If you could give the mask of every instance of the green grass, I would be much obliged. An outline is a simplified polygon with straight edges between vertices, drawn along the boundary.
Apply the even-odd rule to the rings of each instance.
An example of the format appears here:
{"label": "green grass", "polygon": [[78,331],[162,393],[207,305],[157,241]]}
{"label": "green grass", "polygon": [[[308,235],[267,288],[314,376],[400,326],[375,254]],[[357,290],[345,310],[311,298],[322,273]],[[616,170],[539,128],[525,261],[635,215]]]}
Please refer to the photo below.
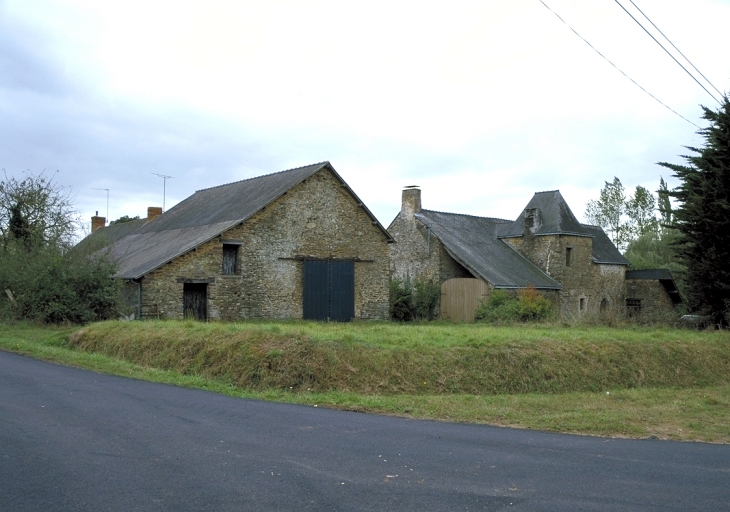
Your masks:
{"label": "green grass", "polygon": [[607,436],[640,437],[730,443],[730,335],[726,332],[636,328],[622,329],[549,326],[493,327],[478,325],[434,324],[403,325],[383,323],[325,324],[302,322],[257,322],[237,324],[203,324],[191,322],[108,322],[79,329],[42,327],[24,324],[0,325],[0,348],[95,371],[208,390],[234,396],[281,401],[364,412]]}
{"label": "green grass", "polygon": [[402,325],[387,323],[326,324],[306,322],[275,323],[207,324],[191,322],[104,322],[85,327],[71,335],[70,345],[80,350],[104,354],[146,366],[224,380],[242,388],[262,391],[273,389],[312,390],[318,392],[343,391],[365,394],[489,394],[560,393],[646,387],[697,387],[730,384],[730,339],[726,333],[679,330],[545,327],[541,326],[495,327],[480,325],[438,324]]}

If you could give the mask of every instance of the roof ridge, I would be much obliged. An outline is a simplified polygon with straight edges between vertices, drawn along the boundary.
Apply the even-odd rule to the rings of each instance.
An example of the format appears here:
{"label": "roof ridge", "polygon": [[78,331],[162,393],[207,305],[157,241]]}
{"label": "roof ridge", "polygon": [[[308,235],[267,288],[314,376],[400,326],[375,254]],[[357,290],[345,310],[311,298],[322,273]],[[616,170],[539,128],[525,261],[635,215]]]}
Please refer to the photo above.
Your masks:
{"label": "roof ridge", "polygon": [[[493,220],[507,222],[514,222],[511,220],[504,219],[493,217],[488,217],[468,214],[449,212],[440,211],[436,210],[432,210],[422,209],[421,212],[430,212],[451,215],[455,215],[474,218],[483,219]],[[420,213],[419,211],[415,214]]]}
{"label": "roof ridge", "polygon": [[559,188],[554,190],[539,191],[533,193],[535,194],[542,194],[549,193],[560,192]]}
{"label": "roof ridge", "polygon": [[195,191],[195,193],[210,190],[244,182],[248,181],[267,177],[292,171],[299,170],[309,167],[320,167],[326,164],[331,165],[329,161],[323,161],[321,162],[315,163],[293,168],[275,172],[263,175],[256,176],[215,186],[201,189]]}

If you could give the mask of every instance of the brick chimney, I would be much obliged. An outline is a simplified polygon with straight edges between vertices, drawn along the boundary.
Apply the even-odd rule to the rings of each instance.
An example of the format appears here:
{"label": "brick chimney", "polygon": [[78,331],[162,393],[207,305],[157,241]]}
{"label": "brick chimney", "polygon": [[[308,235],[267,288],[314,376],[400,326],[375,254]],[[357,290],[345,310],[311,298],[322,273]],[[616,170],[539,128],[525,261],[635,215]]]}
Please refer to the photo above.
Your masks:
{"label": "brick chimney", "polygon": [[147,212],[147,222],[149,222],[156,218],[158,216],[162,214],[162,208],[160,207],[148,207]]}
{"label": "brick chimney", "polygon": [[416,213],[421,212],[421,190],[416,186],[409,186],[404,188],[402,195],[402,204],[401,213],[407,218],[411,218]]}
{"label": "brick chimney", "polygon": [[106,219],[107,218],[98,216],[98,212],[97,210],[95,216],[92,216],[91,221],[91,229],[92,233],[101,228],[105,227],[106,223]]}

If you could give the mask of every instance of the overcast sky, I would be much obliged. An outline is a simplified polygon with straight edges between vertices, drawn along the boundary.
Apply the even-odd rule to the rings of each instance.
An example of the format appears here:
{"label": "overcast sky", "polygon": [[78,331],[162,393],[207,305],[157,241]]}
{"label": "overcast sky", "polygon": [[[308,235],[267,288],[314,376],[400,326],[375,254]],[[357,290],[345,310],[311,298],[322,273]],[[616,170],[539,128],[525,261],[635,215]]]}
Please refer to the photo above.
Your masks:
{"label": "overcast sky", "polygon": [[[54,173],[57,183],[70,187],[83,218],[106,213],[106,192],[109,188],[109,219],[146,214],[146,206],[163,206],[163,180],[152,173],[174,176],[166,184],[166,210],[199,189],[328,160],[386,227],[398,212],[402,186],[420,185],[425,209],[515,219],[535,191],[559,189],[579,219],[605,182],[617,176],[629,190],[639,184],[656,191],[660,176],[677,185],[657,161],[682,162],[683,146],[702,145],[697,128],[658,103],[608,64],[538,0],[464,1],[280,1],[194,2],[128,1],[0,1],[0,166],[10,176],[22,177],[23,171]],[[689,121],[704,127],[699,105],[718,106],[613,0],[545,0],[546,4],[626,74]],[[730,85],[730,0],[633,0],[721,92]],[[620,1],[650,28],[629,0]]]}

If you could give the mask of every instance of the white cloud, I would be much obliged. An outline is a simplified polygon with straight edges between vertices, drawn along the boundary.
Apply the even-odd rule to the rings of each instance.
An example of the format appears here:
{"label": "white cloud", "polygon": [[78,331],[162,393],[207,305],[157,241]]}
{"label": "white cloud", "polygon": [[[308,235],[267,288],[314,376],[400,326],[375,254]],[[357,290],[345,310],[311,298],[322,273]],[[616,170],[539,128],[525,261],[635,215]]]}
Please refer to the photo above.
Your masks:
{"label": "white cloud", "polygon": [[[560,189],[578,217],[606,180],[618,176],[629,190],[639,183],[654,191],[664,170],[654,164],[659,160],[678,161],[684,146],[699,143],[693,127],[658,104],[609,65],[536,0],[443,3],[439,2],[142,2],[37,2],[28,0],[0,3],[0,111],[5,122],[0,128],[1,166],[11,172],[58,168],[75,190],[85,216],[105,208],[105,194],[90,187],[111,189],[110,216],[143,215],[148,205],[161,204],[161,181],[153,172],[176,176],[166,184],[168,206],[201,188],[328,159],[385,225],[398,212],[402,185],[421,184],[427,208],[513,218],[536,190]],[[553,9],[625,72],[685,117],[702,126],[698,104],[713,105],[712,100],[664,54],[616,4],[545,0]],[[724,54],[730,43],[726,28],[730,4],[706,0],[689,3],[643,0],[641,7],[717,86],[726,89],[730,66]]]}

